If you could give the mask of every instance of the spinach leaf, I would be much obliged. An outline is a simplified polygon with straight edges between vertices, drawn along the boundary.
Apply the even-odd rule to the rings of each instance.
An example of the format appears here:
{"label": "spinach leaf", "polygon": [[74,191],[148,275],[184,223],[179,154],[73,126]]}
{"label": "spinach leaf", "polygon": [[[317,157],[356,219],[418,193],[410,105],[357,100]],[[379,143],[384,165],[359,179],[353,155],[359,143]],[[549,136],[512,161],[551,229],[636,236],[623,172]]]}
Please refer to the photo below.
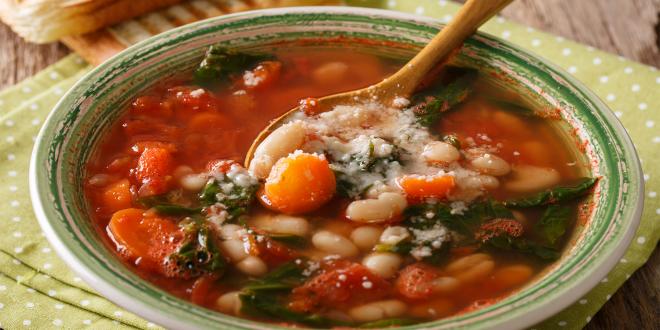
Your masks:
{"label": "spinach leaf", "polygon": [[307,245],[308,243],[307,239],[303,237],[295,235],[282,235],[270,234],[269,233],[268,238],[282,243],[293,247],[303,247]]}
{"label": "spinach leaf", "polygon": [[[368,147],[361,151],[350,154],[347,160],[336,160],[331,162],[330,166],[335,175],[338,194],[343,197],[354,198],[362,196],[371,186],[376,180],[384,181],[387,176],[387,172],[394,166],[400,166],[402,150],[395,146],[387,156],[379,157],[375,155],[375,147],[373,141],[370,141]],[[369,180],[361,180],[359,179],[369,173]]]}
{"label": "spinach leaf", "polygon": [[272,290],[290,290],[304,282],[306,278],[303,274],[304,266],[305,262],[300,262],[300,264],[293,262],[289,262],[280,266],[259,279],[250,282],[243,288],[253,292],[265,290],[269,291]]}
{"label": "spinach leaf", "polygon": [[411,108],[417,117],[419,124],[428,127],[432,126],[440,117],[442,112],[448,111],[465,101],[472,92],[474,82],[478,76],[478,71],[469,69],[462,75],[447,85],[442,87],[431,95],[427,93],[416,95],[413,99],[414,106]]}
{"label": "spinach leaf", "polygon": [[234,182],[228,175],[222,175],[208,182],[202,191],[199,196],[201,204],[205,206],[216,205],[221,206],[227,213],[227,220],[231,221],[237,219],[247,213],[249,205],[251,204],[258,188],[258,182],[247,186]]}
{"label": "spinach leaf", "polygon": [[429,229],[438,222],[449,229],[471,238],[473,234],[484,221],[496,218],[512,218],[513,216],[510,210],[500,203],[489,199],[479,202],[475,202],[460,214],[456,212],[452,213],[452,208],[448,205],[444,203],[424,203],[408,207],[404,213],[404,224],[409,227],[420,229]]}
{"label": "spinach leaf", "polygon": [[520,116],[529,117],[534,117],[538,115],[531,109],[523,105],[509,101],[502,100],[496,99],[490,99],[489,97],[488,101],[498,106],[503,110],[508,111]]}
{"label": "spinach leaf", "polygon": [[192,233],[176,251],[168,256],[166,260],[167,264],[172,265],[171,269],[176,269],[179,275],[183,277],[195,277],[207,273],[222,274],[226,268],[227,264],[224,256],[217,247],[212,236],[212,231],[205,225],[198,225],[190,229]]}
{"label": "spinach leaf", "polygon": [[213,45],[208,48],[202,61],[194,73],[195,81],[200,84],[204,84],[215,83],[224,81],[230,76],[234,74],[241,73],[242,70],[246,70],[259,62],[270,59],[270,56],[262,55],[254,55],[236,52],[225,48],[220,45]]}
{"label": "spinach leaf", "polygon": [[570,217],[571,209],[567,207],[559,205],[549,205],[540,220],[534,225],[534,230],[538,236],[551,245],[554,245],[560,237],[564,235],[568,226]]}
{"label": "spinach leaf", "polygon": [[302,284],[306,279],[303,273],[306,264],[306,260],[299,260],[299,263],[291,262],[284,264],[257,280],[253,280],[243,287],[243,291],[239,296],[242,303],[241,312],[254,317],[263,317],[292,322],[300,323],[311,326],[320,327],[327,327],[347,324],[325,318],[316,314],[308,314],[295,312],[287,308],[283,300],[286,294],[296,287]]}
{"label": "spinach leaf", "polygon": [[380,329],[385,328],[402,326],[415,324],[420,322],[420,320],[401,318],[393,318],[391,319],[386,319],[365,323],[359,326],[359,328],[370,329]]}
{"label": "spinach leaf", "polygon": [[347,325],[346,323],[333,320],[323,317],[317,314],[311,314],[295,312],[285,307],[283,303],[277,295],[268,294],[261,292],[254,292],[248,291],[239,295],[241,302],[241,313],[255,317],[262,317],[304,324],[309,326],[325,328],[335,326]]}
{"label": "spinach leaf", "polygon": [[556,260],[560,255],[559,251],[551,247],[544,246],[524,238],[516,238],[504,235],[500,235],[492,238],[485,242],[485,247],[490,247],[502,250],[514,251],[534,255],[545,260]]}
{"label": "spinach leaf", "polygon": [[581,178],[577,183],[571,186],[563,186],[550,189],[531,196],[515,200],[507,201],[503,205],[510,207],[524,208],[557,203],[570,200],[581,196],[587,193],[592,186],[597,182],[598,178]]}
{"label": "spinach leaf", "polygon": [[159,204],[161,205],[156,205],[152,207],[157,213],[164,215],[178,216],[182,216],[200,214],[202,210],[200,207],[194,208],[173,204]]}

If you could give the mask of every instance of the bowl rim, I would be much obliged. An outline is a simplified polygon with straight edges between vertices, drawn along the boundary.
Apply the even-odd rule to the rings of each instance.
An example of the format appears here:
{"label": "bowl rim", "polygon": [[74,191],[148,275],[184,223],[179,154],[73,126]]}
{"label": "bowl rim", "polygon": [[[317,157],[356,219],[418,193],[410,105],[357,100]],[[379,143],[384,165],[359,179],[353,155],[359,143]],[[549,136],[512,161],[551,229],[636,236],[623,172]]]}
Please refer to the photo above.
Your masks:
{"label": "bowl rim", "polygon": [[[120,63],[122,58],[138,49],[147,48],[157,41],[185,30],[190,30],[210,24],[215,25],[227,20],[246,19],[262,16],[323,13],[333,15],[350,15],[368,17],[374,16],[416,24],[442,26],[436,19],[390,10],[370,8],[335,6],[312,6],[266,9],[242,12],[220,16],[188,24],[162,33],[142,41],[125,49],[91,70],[78,80],[57,103],[46,119],[37,137],[32,152],[29,170],[29,189],[34,212],[48,240],[53,246],[57,253],[83,280],[109,300],[151,321],[170,327],[180,329],[204,326],[201,324],[191,323],[163,312],[155,305],[148,304],[119,289],[110,282],[96,275],[85,261],[90,256],[79,256],[69,249],[69,244],[55,232],[58,221],[51,221],[46,214],[45,207],[53,203],[42,194],[38,178],[38,167],[43,158],[39,151],[42,147],[50,142],[46,135],[47,127],[57,124],[54,118],[57,112],[67,112],[66,102],[76,97],[75,91],[86,84],[90,78]],[[628,156],[633,156],[629,174],[638,184],[638,189],[629,193],[638,198],[623,233],[619,234],[620,242],[606,255],[599,256],[589,274],[580,281],[569,283],[570,289],[551,299],[544,299],[518,318],[503,317],[489,329],[507,329],[528,327],[553,315],[576,301],[600,282],[614,266],[626,251],[640,222],[643,205],[644,182],[641,178],[642,171],[635,147],[622,124],[605,103],[587,87],[570,74],[542,57],[487,33],[479,31],[477,35],[486,37],[515,50],[520,53],[535,59],[541,64],[578,89],[609,123],[622,142],[623,152]],[[423,323],[414,326],[423,326],[429,323]]]}

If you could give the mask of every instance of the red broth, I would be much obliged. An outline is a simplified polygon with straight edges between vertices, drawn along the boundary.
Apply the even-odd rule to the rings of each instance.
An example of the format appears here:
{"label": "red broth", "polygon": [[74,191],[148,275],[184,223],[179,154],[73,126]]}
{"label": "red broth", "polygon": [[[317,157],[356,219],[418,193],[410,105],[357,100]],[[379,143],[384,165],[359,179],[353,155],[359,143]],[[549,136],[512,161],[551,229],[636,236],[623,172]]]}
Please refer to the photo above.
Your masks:
{"label": "red broth", "polygon": [[[413,199],[409,187],[434,180],[411,181],[403,188],[407,195],[406,210],[385,221],[371,222],[351,221],[347,208],[354,199],[369,199],[363,195],[351,198],[341,197],[334,186],[337,173],[328,170],[325,156],[310,156],[313,162],[296,163],[298,158],[289,155],[288,169],[297,167],[333,179],[325,184],[316,176],[308,190],[332,186],[325,201],[280,216],[257,198],[238,211],[247,213],[233,222],[248,229],[227,239],[227,221],[199,229],[196,225],[219,215],[212,205],[200,204],[200,193],[214,178],[205,174],[223,172],[225,180],[238,165],[220,160],[242,161],[255,136],[270,121],[305,99],[368,86],[395,72],[400,63],[365,54],[323,49],[278,50],[270,60],[251,65],[225,83],[203,88],[188,79],[164,83],[136,98],[112,127],[88,163],[85,193],[92,210],[90,216],[109,246],[136,273],[174,295],[214,310],[252,319],[282,324],[325,327],[358,326],[373,322],[381,326],[426,322],[470,311],[492,304],[527,284],[552,261],[563,247],[576,218],[576,202],[549,198],[536,207],[504,207],[503,201],[531,196],[576,183],[582,173],[578,161],[548,122],[554,120],[508,110],[511,99],[494,90],[481,77],[474,82],[475,90],[467,99],[440,116],[430,129],[438,136],[451,135],[446,141],[461,144],[457,166],[474,167],[475,152],[487,149],[514,169],[496,178],[497,185],[478,192],[479,197],[450,210],[460,213],[449,215],[443,221],[454,221],[475,204],[506,208],[482,220],[473,230],[476,239],[443,244],[442,248],[427,246],[434,255],[417,258],[404,251],[406,240],[384,245],[382,230],[404,225],[421,206],[434,209],[421,214],[432,219],[448,197],[437,195]],[[277,292],[249,288],[284,265],[293,267],[296,275]],[[293,231],[304,231],[303,235],[273,235],[269,230],[277,222],[293,221]],[[552,210],[561,214],[550,245],[542,228],[553,218],[544,216]],[[525,187],[516,176],[535,175],[555,178],[535,188]],[[337,245],[353,245],[354,251],[324,251],[322,241],[338,237]],[[201,250],[197,239],[189,240],[191,225],[197,238],[203,233],[216,247]],[[256,310],[248,305],[256,301],[286,309],[287,318],[281,310]],[[264,177],[250,193],[264,196]],[[289,186],[280,188],[297,203],[301,200]],[[185,244],[193,246],[194,259],[184,259]],[[524,174],[523,166],[554,170]],[[172,264],[173,254],[186,263]],[[505,99],[506,103],[492,101],[491,95]],[[250,84],[254,76],[260,77],[255,87]],[[232,252],[232,245],[238,244],[242,251]],[[236,211],[223,203],[223,211]],[[452,178],[449,191],[457,189]],[[411,227],[407,235],[420,233]],[[209,262],[209,254],[220,258]],[[250,71],[253,76],[246,78],[244,71]],[[176,210],[166,208],[176,203]],[[304,318],[316,314],[317,319]]]}

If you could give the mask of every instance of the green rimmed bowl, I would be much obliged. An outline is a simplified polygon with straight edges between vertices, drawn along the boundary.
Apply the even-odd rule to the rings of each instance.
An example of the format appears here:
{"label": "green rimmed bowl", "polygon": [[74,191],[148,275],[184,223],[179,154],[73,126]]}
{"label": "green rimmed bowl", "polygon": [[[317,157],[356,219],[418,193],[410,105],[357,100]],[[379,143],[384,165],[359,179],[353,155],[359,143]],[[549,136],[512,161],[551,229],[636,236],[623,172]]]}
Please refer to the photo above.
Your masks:
{"label": "green rimmed bowl", "polygon": [[[436,21],[391,11],[337,7],[305,7],[293,9],[276,9],[235,14],[188,25],[157,36],[128,49],[90,72],[67,93],[48,118],[38,137],[33,153],[30,170],[30,189],[35,212],[47,237],[58,253],[85,281],[109,299],[135,313],[166,327],[182,329],[205,328],[271,329],[275,326],[228,316],[199,307],[173,296],[140,278],[124,265],[104,243],[88,216],[89,207],[83,195],[84,166],[100,139],[130,100],[158,82],[190,70],[198,63],[208,45],[218,43],[241,50],[264,50],[285,47],[340,47],[350,51],[354,49],[391,57],[408,58],[429,40],[440,26]],[[561,258],[526,286],[507,298],[477,311],[437,321],[403,328],[410,329],[434,328],[505,329],[523,328],[541,321],[573,303],[597,284],[623,255],[640,220],[643,188],[640,165],[632,142],[612,112],[588,89],[562,70],[510,44],[488,35],[478,34],[469,40],[455,60],[458,64],[477,68],[501,84],[547,109],[559,109],[563,120],[555,123],[564,138],[580,145],[584,152],[580,157],[591,166],[584,170],[601,178],[592,197],[587,201],[588,207]]]}

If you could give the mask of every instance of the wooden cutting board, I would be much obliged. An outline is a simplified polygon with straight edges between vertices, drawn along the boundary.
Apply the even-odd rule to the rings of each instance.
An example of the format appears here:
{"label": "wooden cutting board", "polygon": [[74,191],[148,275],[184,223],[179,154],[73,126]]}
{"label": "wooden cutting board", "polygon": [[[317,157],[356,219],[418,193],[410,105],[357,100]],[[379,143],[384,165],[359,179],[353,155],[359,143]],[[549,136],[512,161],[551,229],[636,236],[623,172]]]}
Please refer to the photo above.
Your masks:
{"label": "wooden cutting board", "polygon": [[79,36],[71,36],[61,39],[65,44],[93,65],[97,65],[129,46],[157,34],[182,25],[207,18],[248,10],[299,5],[322,5],[341,4],[340,0],[189,0],[106,28],[90,33]]}

